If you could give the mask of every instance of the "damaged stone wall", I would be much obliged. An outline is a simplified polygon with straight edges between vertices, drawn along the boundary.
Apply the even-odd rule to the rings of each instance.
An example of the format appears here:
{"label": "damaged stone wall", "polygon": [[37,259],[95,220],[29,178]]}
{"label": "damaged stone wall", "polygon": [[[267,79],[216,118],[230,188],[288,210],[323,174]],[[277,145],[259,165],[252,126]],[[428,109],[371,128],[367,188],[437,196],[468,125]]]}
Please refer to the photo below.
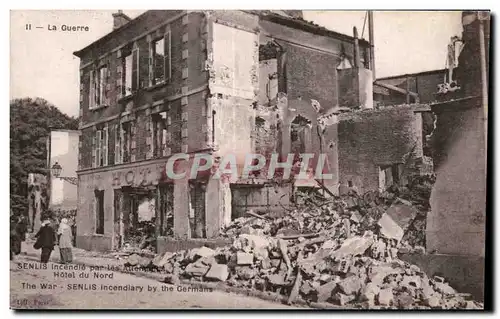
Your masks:
{"label": "damaged stone wall", "polygon": [[436,129],[433,135],[434,160],[437,178],[431,196],[431,203],[432,211],[428,214],[427,223],[427,246],[429,250],[444,254],[456,255],[485,256],[486,224],[486,149],[484,137],[484,121],[479,98],[432,106],[433,110],[437,115]]}
{"label": "damaged stone wall", "polygon": [[214,126],[209,133],[209,139],[213,139],[218,153],[222,156],[232,154],[239,157],[252,152],[252,146],[251,137],[254,124],[254,110],[250,107],[252,101],[236,97],[222,96],[209,98],[211,107],[210,118]]}
{"label": "damaged stone wall", "polygon": [[244,158],[245,154],[252,153],[252,142],[251,137],[255,119],[254,112],[252,105],[257,96],[258,88],[258,35],[251,29],[251,25],[256,23],[256,18],[251,15],[246,16],[241,13],[228,14],[217,11],[208,13],[208,26],[210,30],[207,45],[207,66],[209,74],[209,86],[210,96],[207,100],[208,107],[207,114],[208,135],[209,143],[215,147],[220,155],[232,154]]}
{"label": "damaged stone wall", "polygon": [[349,113],[339,115],[338,132],[338,155],[340,179],[340,185],[347,185],[350,180],[361,193],[369,191],[379,191],[379,168],[390,165],[403,163],[410,153],[422,154],[422,146],[421,139],[422,129],[417,129],[416,122],[418,117],[412,108],[404,106],[400,107]]}
{"label": "damaged stone wall", "polygon": [[231,220],[232,220],[242,217],[249,217],[245,213],[250,210],[257,213],[262,212],[283,211],[284,207],[288,207],[290,203],[290,198],[291,184],[287,183],[279,186],[267,184],[255,185],[231,185],[232,209]]}
{"label": "damaged stone wall", "polygon": [[337,81],[336,68],[339,61],[338,57],[334,55],[321,52],[292,45],[285,45],[285,50],[287,53],[287,65],[286,72],[288,100],[302,99],[307,100],[314,99],[320,102],[321,105],[333,107],[338,103]]}

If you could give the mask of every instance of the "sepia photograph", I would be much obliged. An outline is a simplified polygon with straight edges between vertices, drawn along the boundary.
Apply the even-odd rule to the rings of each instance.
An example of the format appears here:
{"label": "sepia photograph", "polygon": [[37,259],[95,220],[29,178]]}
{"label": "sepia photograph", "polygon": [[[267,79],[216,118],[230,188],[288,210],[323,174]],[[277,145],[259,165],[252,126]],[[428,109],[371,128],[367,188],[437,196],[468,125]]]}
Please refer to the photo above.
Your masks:
{"label": "sepia photograph", "polygon": [[491,274],[486,270],[491,254],[491,228],[486,226],[488,114],[490,71],[490,10],[409,11],[271,10],[82,10],[10,10],[10,308],[14,310],[109,309],[173,310],[202,309],[360,310],[483,311],[491,309]]}

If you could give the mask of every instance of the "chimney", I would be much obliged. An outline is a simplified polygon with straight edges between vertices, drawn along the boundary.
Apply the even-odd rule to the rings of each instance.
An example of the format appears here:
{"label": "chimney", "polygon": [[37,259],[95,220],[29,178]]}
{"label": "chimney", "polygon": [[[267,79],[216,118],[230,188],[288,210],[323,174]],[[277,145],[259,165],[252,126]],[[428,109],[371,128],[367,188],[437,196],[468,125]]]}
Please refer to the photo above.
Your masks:
{"label": "chimney", "polygon": [[115,30],[123,26],[132,20],[131,18],[124,14],[122,10],[118,10],[118,12],[112,14],[113,18],[113,30]]}
{"label": "chimney", "polygon": [[358,104],[361,109],[373,109],[373,77],[372,70],[365,68],[361,62],[360,53],[360,48],[357,29],[356,27],[353,28],[354,44],[354,59],[355,81],[356,86],[355,90],[358,94],[357,99]]}

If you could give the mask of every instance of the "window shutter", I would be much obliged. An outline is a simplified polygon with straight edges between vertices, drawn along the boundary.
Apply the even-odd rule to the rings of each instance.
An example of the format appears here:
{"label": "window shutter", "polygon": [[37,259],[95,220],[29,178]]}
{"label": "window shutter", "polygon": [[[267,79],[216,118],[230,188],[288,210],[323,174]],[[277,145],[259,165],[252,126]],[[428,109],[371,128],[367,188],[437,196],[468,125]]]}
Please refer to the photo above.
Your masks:
{"label": "window shutter", "polygon": [[102,162],[102,135],[103,131],[102,130],[98,130],[96,136],[97,134],[96,141],[97,142],[96,149],[96,167],[100,167]]}
{"label": "window shutter", "polygon": [[130,125],[130,156],[131,162],[133,162],[135,161],[136,149],[136,127],[134,122],[131,122]]}
{"label": "window shutter", "polygon": [[97,69],[94,75],[95,77],[95,82],[94,80],[95,86],[94,93],[95,91],[94,98],[94,106],[96,106],[96,107],[100,105],[100,96],[101,82],[100,69]]}
{"label": "window shutter", "polygon": [[148,69],[148,76],[149,74],[148,80],[149,86],[151,86],[155,84],[154,81],[154,55],[155,43],[153,40],[149,45],[149,50]]}
{"label": "window shutter", "polygon": [[96,167],[96,148],[97,144],[96,137],[96,131],[92,131],[92,166],[93,168]]}
{"label": "window shutter", "polygon": [[161,145],[162,155],[164,156],[168,156],[170,155],[170,151],[166,148],[168,148],[167,145],[169,137],[168,128],[166,124],[166,119],[163,119],[160,124],[161,130]]}
{"label": "window shutter", "polygon": [[116,124],[115,127],[115,158],[114,160],[115,164],[120,164],[121,162],[121,135],[122,133],[120,124]]}
{"label": "window shutter", "polygon": [[132,51],[132,91],[136,91],[139,87],[140,82],[139,71],[139,50],[140,49],[136,48]]}
{"label": "window shutter", "polygon": [[164,69],[165,78],[165,82],[169,82],[171,78],[171,31],[167,32],[164,38],[164,51],[165,61],[164,65],[165,71]]}
{"label": "window shutter", "polygon": [[102,132],[103,136],[102,137],[102,148],[103,166],[107,166],[108,164],[108,125],[107,122]]}
{"label": "window shutter", "polygon": [[95,103],[95,71],[91,69],[90,74],[89,93],[89,108],[91,109],[94,107]]}
{"label": "window shutter", "polygon": [[111,70],[110,65],[108,62],[108,67],[106,67],[105,86],[105,99],[104,104],[109,106],[110,104],[111,106]]}
{"label": "window shutter", "polygon": [[116,86],[117,94],[118,98],[120,98],[124,95],[123,92],[123,64],[121,58],[118,61],[118,63],[116,71],[117,72],[116,77]]}
{"label": "window shutter", "polygon": [[153,119],[153,115],[150,115],[146,123],[146,149],[147,147],[146,154],[146,158],[149,159],[153,157],[153,149],[154,145],[153,140],[153,135],[154,129],[153,127],[154,123]]}

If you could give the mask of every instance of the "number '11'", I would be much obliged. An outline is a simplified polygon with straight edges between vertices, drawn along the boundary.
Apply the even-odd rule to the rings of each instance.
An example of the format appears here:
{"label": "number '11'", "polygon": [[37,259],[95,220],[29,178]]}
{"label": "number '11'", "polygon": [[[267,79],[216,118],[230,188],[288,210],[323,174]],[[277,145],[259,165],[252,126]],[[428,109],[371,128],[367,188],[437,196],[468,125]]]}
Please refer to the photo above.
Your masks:
{"label": "number '11'", "polygon": [[26,26],[26,30],[31,30],[31,24],[26,24],[25,28]]}

